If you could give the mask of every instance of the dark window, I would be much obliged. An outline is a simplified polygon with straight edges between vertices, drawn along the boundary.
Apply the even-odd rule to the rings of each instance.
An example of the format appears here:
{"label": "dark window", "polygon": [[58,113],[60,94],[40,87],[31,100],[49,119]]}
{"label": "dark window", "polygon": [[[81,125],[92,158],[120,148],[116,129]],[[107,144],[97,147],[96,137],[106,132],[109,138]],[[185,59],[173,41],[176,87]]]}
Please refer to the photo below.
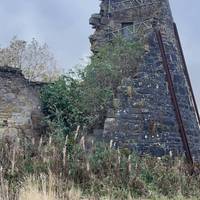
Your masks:
{"label": "dark window", "polygon": [[122,23],[122,36],[128,40],[132,39],[133,38],[134,28],[133,22],[129,22],[125,23]]}

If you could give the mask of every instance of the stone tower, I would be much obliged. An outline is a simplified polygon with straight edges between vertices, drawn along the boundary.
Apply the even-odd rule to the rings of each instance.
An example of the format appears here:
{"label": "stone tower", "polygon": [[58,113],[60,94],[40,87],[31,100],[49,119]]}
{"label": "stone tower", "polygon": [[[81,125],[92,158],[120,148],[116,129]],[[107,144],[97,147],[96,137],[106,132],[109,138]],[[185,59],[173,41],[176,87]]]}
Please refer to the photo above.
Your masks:
{"label": "stone tower", "polygon": [[113,140],[113,145],[127,147],[141,154],[148,153],[159,156],[171,153],[174,155],[180,155],[185,154],[189,162],[200,160],[200,139],[199,116],[187,69],[176,26],[174,22],[168,0],[101,0],[100,13],[92,15],[90,22],[96,32],[90,37],[91,47],[93,52],[98,51],[98,47],[112,40],[115,36],[120,34],[127,39],[140,40],[144,42],[145,51],[142,62],[138,64],[136,75],[133,77],[124,77],[118,89],[118,93],[117,97],[114,101],[118,103],[114,109],[109,110],[104,126],[103,137],[106,140]]}

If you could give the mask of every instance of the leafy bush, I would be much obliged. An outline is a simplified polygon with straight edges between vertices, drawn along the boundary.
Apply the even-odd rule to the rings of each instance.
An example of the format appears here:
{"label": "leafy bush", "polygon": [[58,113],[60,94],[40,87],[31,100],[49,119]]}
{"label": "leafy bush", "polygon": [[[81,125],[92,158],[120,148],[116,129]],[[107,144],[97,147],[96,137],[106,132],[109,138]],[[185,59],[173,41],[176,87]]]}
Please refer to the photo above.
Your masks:
{"label": "leafy bush", "polygon": [[43,108],[43,111],[47,118],[50,123],[49,126],[54,135],[66,136],[68,134],[72,132],[79,126],[84,124],[85,122],[84,113],[80,103],[81,101],[81,96],[80,85],[79,81],[68,76],[63,76],[59,78],[59,80],[52,84],[47,85],[42,89],[41,96]]}
{"label": "leafy bush", "polygon": [[52,125],[52,132],[56,135],[65,135],[75,131],[77,127],[82,127],[87,126],[87,129],[100,126],[102,127],[105,119],[107,110],[111,103],[117,92],[117,88],[120,84],[123,77],[134,76],[137,66],[138,60],[141,59],[142,47],[138,44],[126,41],[122,39],[117,39],[101,48],[100,48],[98,52],[91,57],[91,62],[84,69],[73,72],[59,78],[59,80],[52,84],[44,87],[41,94],[43,105],[43,110],[50,122],[50,128]]}

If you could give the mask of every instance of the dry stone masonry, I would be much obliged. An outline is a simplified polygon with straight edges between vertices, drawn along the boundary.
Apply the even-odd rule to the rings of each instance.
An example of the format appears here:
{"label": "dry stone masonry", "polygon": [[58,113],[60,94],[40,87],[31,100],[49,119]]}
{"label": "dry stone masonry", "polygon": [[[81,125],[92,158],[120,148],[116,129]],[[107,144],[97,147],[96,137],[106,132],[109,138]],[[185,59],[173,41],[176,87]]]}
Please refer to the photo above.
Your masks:
{"label": "dry stone masonry", "polygon": [[40,109],[39,91],[42,85],[41,83],[31,82],[25,79],[22,73],[19,69],[8,67],[0,67],[0,138],[6,138],[10,140],[14,140],[21,135],[21,136],[28,137],[35,135],[35,136],[41,134],[42,128],[41,124],[42,115]]}
{"label": "dry stone masonry", "polygon": [[200,134],[197,110],[191,86],[189,80],[182,51],[168,0],[101,0],[100,13],[92,15],[90,22],[96,32],[90,37],[91,47],[93,52],[97,52],[99,47],[108,42],[112,41],[114,37],[121,35],[126,39],[144,43],[145,51],[142,62],[138,63],[136,75],[123,78],[121,85],[118,88],[118,94],[115,100],[115,108],[109,110],[104,126],[103,137],[106,140],[113,140],[113,145],[126,147],[134,150],[142,154],[149,153],[158,156],[162,156],[167,154],[180,155],[186,153],[187,158],[192,157],[194,161],[200,160]]}

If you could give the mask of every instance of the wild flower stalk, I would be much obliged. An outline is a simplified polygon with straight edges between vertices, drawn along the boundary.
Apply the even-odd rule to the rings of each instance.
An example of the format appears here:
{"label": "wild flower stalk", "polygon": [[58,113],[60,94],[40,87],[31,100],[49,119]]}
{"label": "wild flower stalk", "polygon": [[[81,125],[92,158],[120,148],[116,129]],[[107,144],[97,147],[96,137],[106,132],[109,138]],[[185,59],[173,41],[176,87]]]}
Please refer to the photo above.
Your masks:
{"label": "wild flower stalk", "polygon": [[68,143],[68,136],[69,138],[68,134],[65,139],[65,147]]}
{"label": "wild flower stalk", "polygon": [[80,128],[80,126],[77,126],[76,132],[75,133],[74,140],[75,142],[78,137],[79,132]]}
{"label": "wild flower stalk", "polygon": [[121,157],[119,147],[117,152],[119,153],[117,153],[118,157],[118,162],[119,166],[121,162]]}
{"label": "wild flower stalk", "polygon": [[172,159],[173,155],[172,151],[169,152],[169,153],[169,154]]}
{"label": "wild flower stalk", "polygon": [[66,165],[66,144],[63,149],[63,167],[67,166]]}
{"label": "wild flower stalk", "polygon": [[83,150],[85,151],[86,150],[85,141],[85,136],[82,136],[81,141],[80,139],[80,144]]}
{"label": "wild flower stalk", "polygon": [[131,159],[131,155],[129,155],[128,160],[128,169],[129,175],[131,172],[132,168]]}
{"label": "wild flower stalk", "polygon": [[38,151],[40,151],[42,146],[43,141],[43,137],[41,135],[38,147]]}
{"label": "wild flower stalk", "polygon": [[50,135],[49,140],[49,142],[48,143],[50,147],[52,143],[52,137]]}
{"label": "wild flower stalk", "polygon": [[35,138],[32,138],[31,141],[32,145],[35,145]]}
{"label": "wild flower stalk", "polygon": [[113,146],[113,140],[110,140],[110,150]]}
{"label": "wild flower stalk", "polygon": [[94,145],[94,140],[92,138],[91,144],[93,148]]}
{"label": "wild flower stalk", "polygon": [[11,164],[11,174],[14,175],[15,165],[16,159],[15,161],[16,153],[16,145],[14,145],[13,150]]}
{"label": "wild flower stalk", "polygon": [[86,168],[87,172],[90,172],[90,164],[88,160],[86,162]]}

